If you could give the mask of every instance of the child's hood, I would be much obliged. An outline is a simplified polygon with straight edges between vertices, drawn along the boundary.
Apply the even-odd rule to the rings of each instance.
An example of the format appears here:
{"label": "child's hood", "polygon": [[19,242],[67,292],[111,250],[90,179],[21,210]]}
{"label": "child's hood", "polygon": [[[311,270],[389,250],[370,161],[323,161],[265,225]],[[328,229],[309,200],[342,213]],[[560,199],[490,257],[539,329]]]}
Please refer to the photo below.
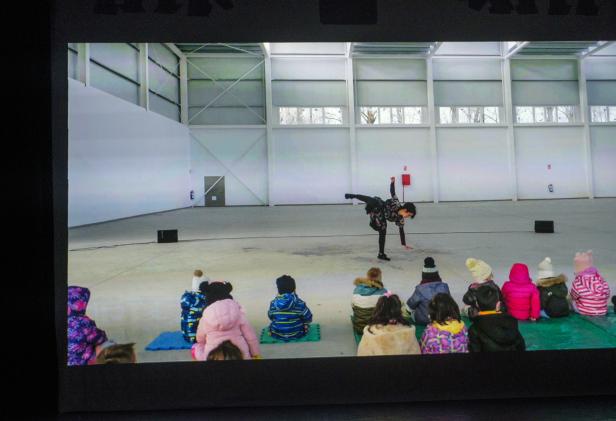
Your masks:
{"label": "child's hood", "polygon": [[241,319],[242,310],[238,303],[231,299],[226,299],[215,302],[206,308],[203,314],[203,320],[205,320],[207,324],[218,330],[222,330],[223,331],[235,328],[239,323],[240,317]]}
{"label": "child's hood", "polygon": [[492,315],[479,316],[473,321],[483,333],[495,342],[502,345],[508,345],[512,344],[517,340],[518,334],[517,320],[512,317],[505,314],[494,314]]}
{"label": "child's hood", "polygon": [[355,287],[353,293],[358,294],[363,296],[378,295],[383,295],[386,291],[380,283],[377,283],[369,279],[365,278],[357,278],[354,283]]}
{"label": "child's hood", "polygon": [[87,307],[90,297],[90,292],[88,288],[76,286],[68,286],[68,316],[80,316],[85,315]]}
{"label": "child's hood", "polygon": [[528,267],[526,265],[519,263],[515,263],[512,267],[509,275],[509,279],[511,283],[518,284],[528,284],[532,283],[529,273]]}
{"label": "child's hood", "polygon": [[433,326],[437,329],[441,331],[445,331],[451,334],[455,335],[461,332],[464,328],[465,327],[464,322],[456,320],[452,320],[444,324],[437,323],[433,323]]}
{"label": "child's hood", "polygon": [[278,310],[288,310],[293,308],[297,302],[298,298],[295,293],[287,293],[283,294],[277,295],[273,302],[274,306]]}
{"label": "child's hood", "polygon": [[448,285],[440,280],[432,282],[420,284],[416,286],[416,291],[422,296],[424,300],[430,300],[438,293],[449,293]]}
{"label": "child's hood", "polygon": [[354,284],[356,286],[361,286],[378,289],[383,289],[384,287],[383,283],[380,281],[375,279],[365,278],[361,278],[361,277],[355,279]]}
{"label": "child's hood", "polygon": [[415,327],[411,325],[397,324],[389,324],[385,325],[376,325],[366,326],[364,330],[364,335],[368,334],[373,336],[396,335],[406,330],[410,329],[414,332]]}
{"label": "child's hood", "polygon": [[555,285],[562,284],[566,284],[567,280],[567,277],[563,274],[557,275],[559,276],[540,279],[537,282],[537,286],[547,288]]}

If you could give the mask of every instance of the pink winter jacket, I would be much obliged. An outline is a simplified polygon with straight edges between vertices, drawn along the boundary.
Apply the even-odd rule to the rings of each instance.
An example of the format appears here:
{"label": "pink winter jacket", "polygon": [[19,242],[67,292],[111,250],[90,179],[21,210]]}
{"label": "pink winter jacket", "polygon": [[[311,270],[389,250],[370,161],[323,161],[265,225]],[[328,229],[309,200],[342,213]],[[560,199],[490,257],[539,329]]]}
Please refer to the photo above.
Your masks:
{"label": "pink winter jacket", "polygon": [[253,329],[249,323],[241,306],[235,301],[231,299],[225,299],[214,303],[206,307],[199,323],[196,335],[197,343],[194,345],[193,352],[195,359],[202,361],[206,360],[209,353],[224,341],[228,340],[238,347],[242,353],[244,359],[249,359],[254,356],[260,354],[259,342]]}
{"label": "pink winter jacket", "polygon": [[530,318],[538,319],[540,315],[540,295],[538,289],[532,282],[529,275],[528,267],[522,263],[517,263],[512,266],[509,277],[510,280],[503,285],[502,290],[507,310],[511,316],[519,320],[526,320]]}

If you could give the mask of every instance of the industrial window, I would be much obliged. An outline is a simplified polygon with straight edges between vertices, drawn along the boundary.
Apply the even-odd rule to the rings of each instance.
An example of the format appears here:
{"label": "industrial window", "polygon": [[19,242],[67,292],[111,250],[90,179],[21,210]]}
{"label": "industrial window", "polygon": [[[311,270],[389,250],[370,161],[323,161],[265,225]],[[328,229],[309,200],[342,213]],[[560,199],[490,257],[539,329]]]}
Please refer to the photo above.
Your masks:
{"label": "industrial window", "polygon": [[438,107],[438,119],[440,124],[498,124],[501,120],[502,107],[490,106],[483,107],[473,106],[466,106],[462,107],[458,106],[452,106],[448,107]]}
{"label": "industrial window", "polygon": [[279,125],[339,125],[343,124],[343,112],[342,107],[278,107],[279,117]]}
{"label": "industrial window", "polygon": [[590,106],[591,114],[591,122],[598,123],[616,123],[616,106]]}
{"label": "industrial window", "polygon": [[550,105],[548,106],[519,106],[515,107],[515,121],[520,124],[565,124],[577,122],[578,107],[568,105],[558,106]]}
{"label": "industrial window", "polygon": [[413,106],[415,107],[360,107],[360,123],[363,125],[407,125],[422,124],[426,123],[426,111],[425,107]]}

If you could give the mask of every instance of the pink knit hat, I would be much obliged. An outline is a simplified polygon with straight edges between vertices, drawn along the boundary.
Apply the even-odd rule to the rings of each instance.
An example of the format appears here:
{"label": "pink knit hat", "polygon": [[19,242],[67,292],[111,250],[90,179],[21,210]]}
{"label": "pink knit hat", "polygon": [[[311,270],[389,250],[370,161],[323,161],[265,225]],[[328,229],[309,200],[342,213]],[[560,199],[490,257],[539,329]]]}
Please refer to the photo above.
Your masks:
{"label": "pink knit hat", "polygon": [[579,252],[575,254],[574,261],[574,269],[575,273],[579,273],[593,266],[592,250],[588,250],[587,252]]}

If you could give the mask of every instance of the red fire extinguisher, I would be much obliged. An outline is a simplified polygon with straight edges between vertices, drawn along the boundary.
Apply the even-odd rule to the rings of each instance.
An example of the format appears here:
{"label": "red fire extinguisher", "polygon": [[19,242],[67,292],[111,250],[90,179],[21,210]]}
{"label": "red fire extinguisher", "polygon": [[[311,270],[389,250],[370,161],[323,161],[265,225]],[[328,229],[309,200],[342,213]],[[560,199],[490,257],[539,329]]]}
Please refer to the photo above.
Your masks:
{"label": "red fire extinguisher", "polygon": [[[403,189],[403,202],[404,200],[405,187],[411,185],[411,175],[408,173],[403,173],[401,176],[402,183]],[[404,166],[404,171],[407,171],[407,166]]]}

